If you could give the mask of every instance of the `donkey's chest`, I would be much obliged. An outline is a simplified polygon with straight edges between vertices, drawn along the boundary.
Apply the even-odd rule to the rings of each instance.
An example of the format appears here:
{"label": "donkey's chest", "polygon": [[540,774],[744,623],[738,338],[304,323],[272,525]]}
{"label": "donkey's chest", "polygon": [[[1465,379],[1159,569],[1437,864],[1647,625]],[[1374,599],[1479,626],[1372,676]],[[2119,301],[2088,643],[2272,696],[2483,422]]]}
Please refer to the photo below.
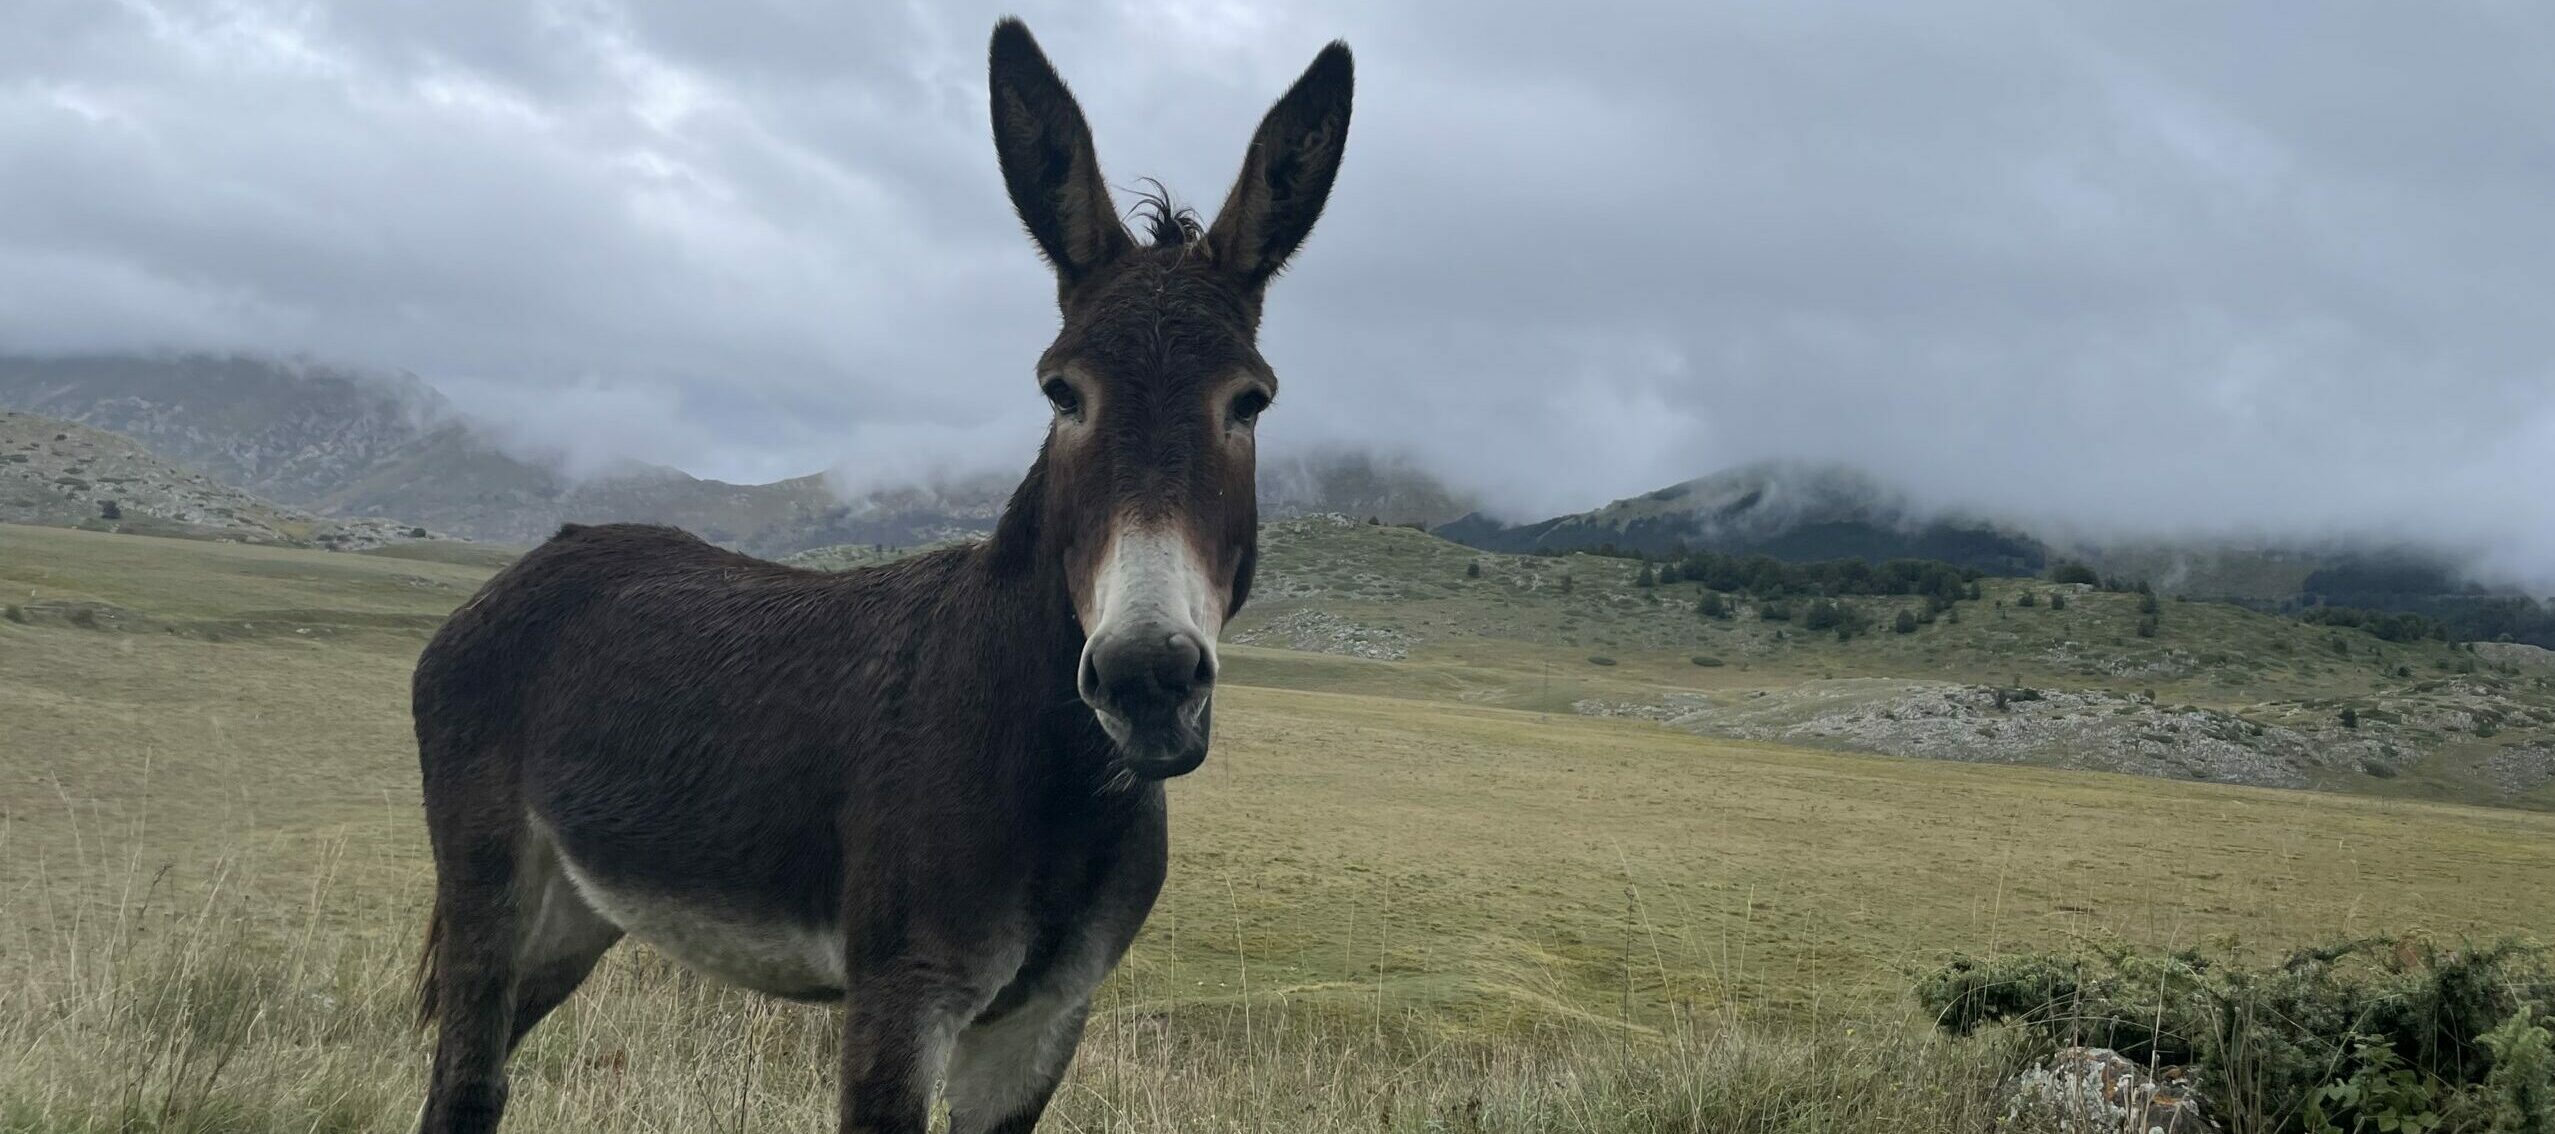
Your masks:
{"label": "donkey's chest", "polygon": [[839,924],[811,922],[706,895],[674,893],[613,881],[563,856],[563,870],[593,912],[688,967],[731,984],[802,1001],[839,998],[846,984],[845,937]]}

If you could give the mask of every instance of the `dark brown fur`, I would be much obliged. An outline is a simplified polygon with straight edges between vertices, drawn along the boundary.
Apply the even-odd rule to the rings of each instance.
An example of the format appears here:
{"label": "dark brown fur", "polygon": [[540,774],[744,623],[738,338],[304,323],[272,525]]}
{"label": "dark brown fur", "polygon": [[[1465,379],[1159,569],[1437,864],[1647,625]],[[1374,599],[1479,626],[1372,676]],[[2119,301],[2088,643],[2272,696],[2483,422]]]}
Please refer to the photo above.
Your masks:
{"label": "dark brown fur", "polygon": [[[956,1035],[950,1087],[957,1134],[1033,1127],[1065,1062],[1023,1037],[1052,1021],[1069,1059],[1090,986],[1130,943],[1164,878],[1168,838],[1160,775],[1178,774],[1204,753],[1205,736],[1157,738],[1143,717],[1115,741],[1096,718],[1085,619],[1111,532],[1141,523],[1182,534],[1231,613],[1247,598],[1256,544],[1250,419],[1275,386],[1254,345],[1262,292],[1318,216],[1346,137],[1350,79],[1346,48],[1333,44],[1264,121],[1225,212],[1203,227],[1158,197],[1150,243],[1138,246],[1112,212],[1079,110],[1024,29],[1010,20],[996,28],[991,57],[993,127],[1006,181],[1024,223],[1057,272],[1063,327],[1037,372],[1075,394],[987,542],[839,575],[787,568],[721,549],[670,527],[570,525],[492,580],[446,624],[420,658],[412,692],[437,886],[419,975],[420,1021],[437,1029],[425,1131],[491,1131],[504,1109],[506,1055],[622,935],[594,894],[639,895],[750,925],[838,933],[842,981],[770,990],[845,1005],[843,1129],[921,1132],[946,1035]],[[1202,663],[1192,688],[1175,672],[1176,693],[1202,703],[1214,674]]]}

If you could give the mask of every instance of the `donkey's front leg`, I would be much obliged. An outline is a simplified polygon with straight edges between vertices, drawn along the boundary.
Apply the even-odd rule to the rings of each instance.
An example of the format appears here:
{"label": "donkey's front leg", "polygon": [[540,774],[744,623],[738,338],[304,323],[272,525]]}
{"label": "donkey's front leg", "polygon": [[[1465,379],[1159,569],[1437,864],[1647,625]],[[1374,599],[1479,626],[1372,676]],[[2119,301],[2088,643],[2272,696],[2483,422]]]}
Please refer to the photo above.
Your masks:
{"label": "donkey's front leg", "polygon": [[846,1031],[842,1048],[842,1131],[846,1134],[926,1134],[934,1086],[943,1072],[958,1024],[956,1004],[966,994],[933,976],[937,965],[891,962],[852,975],[847,993]]}

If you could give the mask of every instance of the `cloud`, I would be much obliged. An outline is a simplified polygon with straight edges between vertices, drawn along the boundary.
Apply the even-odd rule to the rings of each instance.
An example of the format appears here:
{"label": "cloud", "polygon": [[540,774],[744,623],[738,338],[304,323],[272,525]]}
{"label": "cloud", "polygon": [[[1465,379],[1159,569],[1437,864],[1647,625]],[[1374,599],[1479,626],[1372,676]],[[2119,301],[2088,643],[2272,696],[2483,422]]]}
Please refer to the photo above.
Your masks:
{"label": "cloud", "polygon": [[[1571,510],[1738,462],[1777,455],[1855,460],[1923,498],[2138,530],[2409,534],[2457,542],[2508,573],[2555,576],[2555,218],[2555,74],[2541,64],[2555,15],[2529,6],[2329,7],[2284,13],[2178,2],[2110,11],[1970,4],[1855,6],[1207,4],[1031,5],[1026,14],[1086,105],[1114,181],[1157,175],[1196,202],[1219,201],[1256,116],[1325,39],[1344,36],[1360,51],[1358,118],[1336,198],[1297,268],[1275,286],[1262,342],[1288,389],[1264,429],[1272,445],[1356,442],[1399,449],[1522,514]],[[1037,405],[1027,369],[1053,327],[1050,285],[1006,208],[984,136],[981,42],[995,12],[963,6],[621,3],[107,5],[40,1],[0,54],[0,162],[23,173],[0,184],[0,344],[15,349],[161,345],[302,352],[419,373],[554,449],[754,480],[815,469],[1010,468],[1028,460]]]}

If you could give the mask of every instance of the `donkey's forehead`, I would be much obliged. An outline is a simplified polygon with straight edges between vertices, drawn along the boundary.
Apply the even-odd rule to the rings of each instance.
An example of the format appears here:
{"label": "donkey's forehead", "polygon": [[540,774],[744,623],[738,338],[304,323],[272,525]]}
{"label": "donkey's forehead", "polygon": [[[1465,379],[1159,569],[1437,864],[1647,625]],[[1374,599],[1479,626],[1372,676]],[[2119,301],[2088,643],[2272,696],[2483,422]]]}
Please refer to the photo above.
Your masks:
{"label": "donkey's forehead", "polygon": [[1181,372],[1241,365],[1260,368],[1255,345],[1256,311],[1243,292],[1194,253],[1184,259],[1176,249],[1144,249],[1128,256],[1126,264],[1089,282],[1065,302],[1063,327],[1048,357],[1051,363],[1075,361],[1114,371]]}

